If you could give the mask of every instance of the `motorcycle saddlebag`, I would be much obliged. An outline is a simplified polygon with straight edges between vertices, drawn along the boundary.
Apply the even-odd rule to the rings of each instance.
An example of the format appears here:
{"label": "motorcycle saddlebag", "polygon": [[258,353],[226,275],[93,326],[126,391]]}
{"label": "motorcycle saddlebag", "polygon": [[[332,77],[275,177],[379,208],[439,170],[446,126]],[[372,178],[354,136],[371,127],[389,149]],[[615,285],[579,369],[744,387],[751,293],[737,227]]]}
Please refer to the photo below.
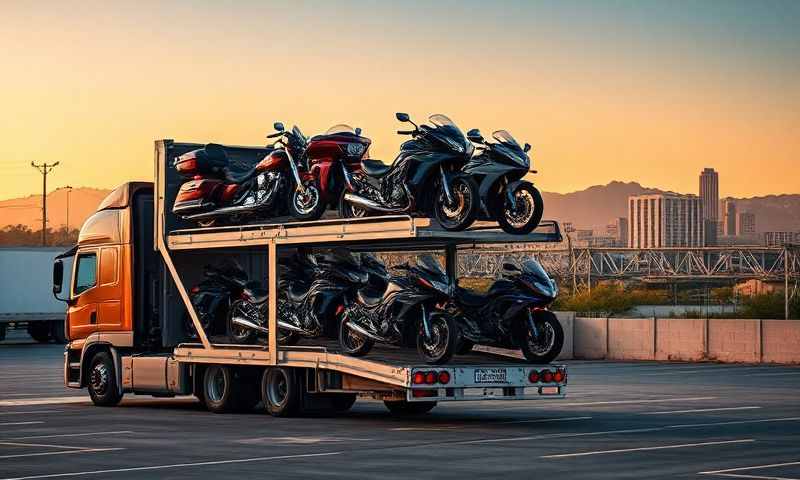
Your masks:
{"label": "motorcycle saddlebag", "polygon": [[173,208],[174,213],[188,214],[201,212],[213,207],[216,203],[216,197],[218,189],[224,184],[221,180],[213,179],[197,179],[183,183],[178,191]]}
{"label": "motorcycle saddlebag", "polygon": [[208,144],[204,148],[191,151],[179,156],[175,158],[174,165],[177,171],[181,174],[186,176],[203,175],[224,175],[224,169],[228,164],[228,159],[223,147],[216,144]]}

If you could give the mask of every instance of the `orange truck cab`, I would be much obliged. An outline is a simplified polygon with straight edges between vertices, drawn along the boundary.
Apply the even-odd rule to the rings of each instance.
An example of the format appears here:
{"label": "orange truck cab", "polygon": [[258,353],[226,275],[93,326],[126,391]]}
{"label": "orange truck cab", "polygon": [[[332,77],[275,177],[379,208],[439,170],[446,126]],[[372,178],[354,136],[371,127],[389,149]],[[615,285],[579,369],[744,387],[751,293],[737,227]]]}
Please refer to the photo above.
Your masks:
{"label": "orange truck cab", "polygon": [[[134,391],[133,356],[138,352],[152,352],[167,351],[161,340],[158,301],[161,267],[154,250],[153,213],[153,184],[148,182],[131,182],[122,185],[110,193],[100,204],[96,212],[86,220],[80,231],[77,245],[56,258],[53,271],[53,291],[55,296],[67,304],[65,332],[69,341],[65,350],[64,379],[67,386],[75,388],[87,387],[95,403],[112,404],[118,402],[124,391]],[[156,394],[175,393],[165,382],[143,381],[135,390]],[[65,274],[63,260],[73,256],[72,271]]]}

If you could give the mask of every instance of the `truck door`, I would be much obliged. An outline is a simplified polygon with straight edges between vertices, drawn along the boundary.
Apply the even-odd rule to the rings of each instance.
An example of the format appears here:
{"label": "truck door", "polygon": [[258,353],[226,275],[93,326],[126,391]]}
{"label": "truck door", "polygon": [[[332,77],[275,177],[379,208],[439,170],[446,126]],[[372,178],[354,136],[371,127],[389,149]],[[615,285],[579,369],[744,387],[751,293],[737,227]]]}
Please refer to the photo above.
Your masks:
{"label": "truck door", "polygon": [[123,282],[120,277],[120,254],[124,247],[115,245],[99,248],[100,259],[98,269],[98,276],[96,297],[98,314],[98,325],[100,331],[120,331],[124,329],[122,323],[123,317],[122,305],[125,291],[122,287]]}
{"label": "truck door", "polygon": [[73,340],[85,338],[97,331],[97,301],[96,294],[98,266],[98,249],[82,250],[76,257],[71,288],[71,300],[67,311],[69,322],[69,338]]}

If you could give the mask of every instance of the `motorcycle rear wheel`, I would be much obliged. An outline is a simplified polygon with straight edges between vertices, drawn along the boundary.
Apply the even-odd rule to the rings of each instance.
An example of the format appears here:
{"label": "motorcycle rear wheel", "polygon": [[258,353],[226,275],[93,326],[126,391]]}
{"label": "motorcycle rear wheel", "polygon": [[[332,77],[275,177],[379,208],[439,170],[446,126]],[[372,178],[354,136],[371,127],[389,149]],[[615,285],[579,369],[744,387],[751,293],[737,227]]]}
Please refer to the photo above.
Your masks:
{"label": "motorcycle rear wheel", "polygon": [[339,323],[339,344],[343,351],[349,355],[359,357],[368,354],[374,345],[374,341],[373,340],[360,335],[348,327],[347,324],[350,320],[346,318]]}
{"label": "motorcycle rear wheel", "polygon": [[344,196],[346,192],[342,192],[342,194],[339,199],[338,212],[339,217],[343,219],[356,218],[363,218],[369,215],[369,213],[366,209],[358,207],[345,200]]}
{"label": "motorcycle rear wheel", "polygon": [[533,185],[528,182],[523,182],[513,193],[517,203],[517,209],[512,211],[504,191],[502,194],[504,198],[496,213],[497,221],[504,232],[511,234],[527,234],[533,231],[540,223],[543,213],[543,201],[540,192]]}
{"label": "motorcycle rear wheel", "polygon": [[238,344],[249,344],[253,343],[256,337],[256,332],[245,327],[237,325],[233,323],[234,316],[241,311],[245,303],[243,300],[236,300],[231,306],[229,310],[227,322],[228,328],[228,333],[233,343]]}
{"label": "motorcycle rear wheel", "polygon": [[446,197],[443,184],[439,184],[435,198],[433,208],[436,219],[445,230],[454,231],[461,231],[467,228],[475,221],[479,208],[479,195],[478,188],[474,180],[468,177],[458,177],[453,179],[450,189],[455,205],[451,206],[447,205]]}
{"label": "motorcycle rear wheel", "polygon": [[323,199],[321,190],[317,180],[303,181],[304,192],[293,187],[290,196],[288,204],[290,215],[294,218],[303,221],[311,221],[320,219],[326,210],[326,203]]}

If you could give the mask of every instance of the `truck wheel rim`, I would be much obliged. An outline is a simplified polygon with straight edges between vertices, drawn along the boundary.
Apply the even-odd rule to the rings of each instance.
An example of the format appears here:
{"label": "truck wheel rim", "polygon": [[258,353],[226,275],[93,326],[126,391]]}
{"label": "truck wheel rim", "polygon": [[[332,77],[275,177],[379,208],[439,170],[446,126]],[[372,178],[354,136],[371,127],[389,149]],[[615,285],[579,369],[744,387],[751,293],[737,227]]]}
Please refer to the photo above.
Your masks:
{"label": "truck wheel rim", "polygon": [[276,372],[272,380],[269,385],[268,392],[269,401],[274,405],[281,405],[285,402],[288,392],[288,383],[285,375],[281,372]]}
{"label": "truck wheel rim", "polygon": [[96,364],[91,373],[90,381],[92,389],[98,394],[101,395],[105,394],[108,387],[109,379],[109,373],[105,364]]}
{"label": "truck wheel rim", "polygon": [[226,381],[224,373],[221,369],[217,368],[214,372],[211,378],[208,388],[208,396],[211,401],[216,402],[220,402],[223,398],[226,387]]}

